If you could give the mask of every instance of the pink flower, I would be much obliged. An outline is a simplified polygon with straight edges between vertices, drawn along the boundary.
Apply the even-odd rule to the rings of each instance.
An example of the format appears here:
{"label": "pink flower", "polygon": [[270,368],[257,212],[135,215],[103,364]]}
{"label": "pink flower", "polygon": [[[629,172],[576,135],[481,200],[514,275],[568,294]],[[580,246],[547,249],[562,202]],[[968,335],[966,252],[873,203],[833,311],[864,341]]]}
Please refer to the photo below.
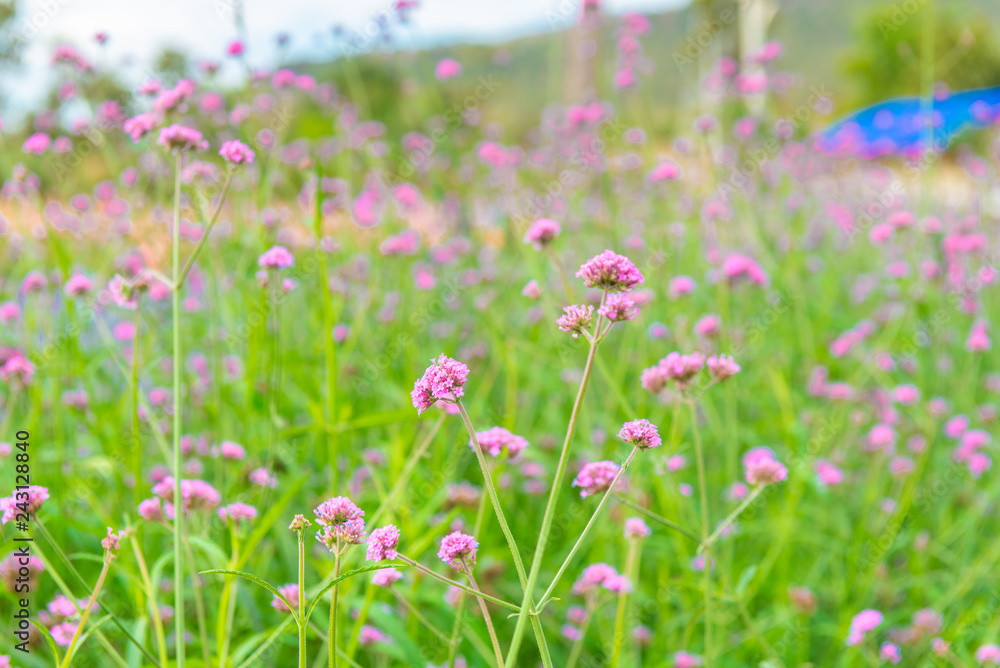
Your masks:
{"label": "pink flower", "polygon": [[389,568],[377,571],[373,575],[371,579],[372,584],[381,587],[388,587],[403,578],[403,574],[393,568]]}
{"label": "pink flower", "polygon": [[[277,589],[292,607],[298,609],[299,589],[297,584],[287,584]],[[283,613],[290,613],[291,610],[285,602],[276,596],[271,600],[271,606],[276,610]]]}
{"label": "pink flower", "polygon": [[68,647],[76,633],[78,623],[63,622],[50,629],[50,634],[57,645]]}
{"label": "pink flower", "polygon": [[[210,484],[204,481],[195,479],[182,479],[180,483],[181,495],[181,507],[184,511],[205,509],[217,507],[221,501],[221,496]],[[175,503],[174,494],[174,477],[167,475],[152,488],[153,493],[167,503]]]}
{"label": "pink flower", "polygon": [[235,460],[243,460],[246,456],[246,451],[240,444],[230,441],[223,441],[219,447],[219,453],[223,458]]}
{"label": "pink flower", "polygon": [[161,498],[154,497],[140,501],[137,511],[139,516],[148,521],[163,522],[168,518],[173,519],[173,508],[172,504],[164,504]]}
{"label": "pink flower", "polygon": [[564,314],[556,320],[557,325],[560,331],[571,333],[573,338],[577,338],[586,330],[591,326],[594,307],[587,305],[571,305],[563,308]]}
{"label": "pink flower", "polygon": [[239,40],[234,40],[228,44],[226,51],[228,56],[236,57],[240,56],[245,52],[245,48],[243,43]]}
{"label": "pink flower", "polygon": [[592,288],[599,288],[611,292],[626,292],[639,285],[643,285],[644,277],[637,267],[627,258],[610,250],[606,250],[584,263],[576,274],[577,278],[582,278],[586,286]]}
{"label": "pink flower", "polygon": [[674,668],[695,668],[702,665],[703,662],[701,657],[697,655],[683,651],[678,651],[673,656],[673,664]]}
{"label": "pink flower", "polygon": [[236,502],[218,509],[218,515],[222,521],[228,524],[230,519],[238,526],[241,522],[256,519],[258,512],[256,508],[247,504]]}
{"label": "pink flower", "polygon": [[294,265],[294,255],[283,246],[276,245],[264,252],[258,259],[258,265],[266,269],[273,269],[282,270],[290,268]]}
{"label": "pink flower", "polygon": [[30,385],[35,372],[35,367],[29,360],[18,353],[8,359],[0,368],[0,380],[24,387]]}
{"label": "pink flower", "polygon": [[615,568],[605,563],[595,563],[585,568],[573,586],[572,590],[574,594],[580,595],[592,592],[603,586],[610,579],[620,577]]}
{"label": "pink flower", "polygon": [[550,219],[542,218],[535,221],[528,229],[524,236],[524,242],[532,244],[536,249],[541,250],[560,234],[561,229],[559,223]]}
{"label": "pink flower", "polygon": [[540,298],[542,294],[541,288],[536,280],[531,280],[526,284],[522,290],[522,295],[530,299],[536,300]]}
{"label": "pink flower", "polygon": [[23,152],[41,156],[49,148],[51,141],[49,135],[39,132],[28,137],[25,141],[22,148]]}
{"label": "pink flower", "polygon": [[[515,457],[529,445],[528,441],[522,437],[514,434],[504,428],[497,426],[485,431],[476,433],[476,437],[483,451],[496,458],[506,451],[511,458]],[[474,447],[471,438],[468,446]]]}
{"label": "pink flower", "polygon": [[626,538],[643,538],[647,537],[652,533],[650,528],[641,518],[635,517],[626,519],[624,531]]}
{"label": "pink flower", "polygon": [[598,313],[612,322],[632,321],[639,315],[639,309],[635,307],[635,302],[631,296],[623,293],[617,294],[609,294],[606,298],[603,305],[598,309]]}
{"label": "pink flower", "polygon": [[391,642],[389,637],[376,627],[367,624],[362,626],[359,635],[359,642],[363,647],[377,643],[387,643]]}
{"label": "pink flower", "polygon": [[719,332],[721,324],[720,318],[715,315],[707,315],[698,320],[695,324],[694,329],[699,336],[710,337],[717,335]]}
{"label": "pink flower", "polygon": [[278,482],[276,477],[270,473],[264,468],[259,468],[252,470],[248,477],[249,481],[254,484],[263,487],[273,488],[277,487]]}
{"label": "pink flower", "polygon": [[722,266],[722,271],[726,278],[733,282],[745,278],[751,282],[756,284],[765,285],[769,282],[766,274],[757,262],[751,257],[740,254],[734,253],[727,256],[724,260]]}
{"label": "pink flower", "polygon": [[0,498],[0,510],[2,514],[0,518],[0,526],[14,520],[17,513],[26,513],[30,516],[35,516],[49,496],[48,488],[31,484],[25,489],[16,490],[8,497]]}
{"label": "pink flower", "polygon": [[101,542],[102,547],[105,551],[112,552],[117,552],[120,548],[120,540],[123,536],[124,531],[116,535],[110,527],[107,527],[107,535]]}
{"label": "pink flower", "polygon": [[130,136],[134,143],[139,141],[155,128],[160,122],[160,117],[154,113],[143,113],[124,121],[123,130]]}
{"label": "pink flower", "polygon": [[681,169],[677,164],[670,160],[666,160],[658,165],[648,174],[647,179],[648,183],[658,183],[664,181],[674,181],[680,178],[681,174]]}
{"label": "pink flower", "polygon": [[464,572],[466,568],[470,568],[475,565],[478,542],[471,536],[457,530],[443,538],[438,553],[439,558],[456,570]]}
{"label": "pink flower", "polygon": [[766,485],[784,481],[787,477],[787,469],[775,459],[772,451],[768,448],[756,448],[747,452],[744,456],[743,461],[746,472],[745,478],[750,485]]}
{"label": "pink flower", "polygon": [[670,280],[668,290],[669,294],[674,298],[690,293],[695,289],[696,285],[695,281],[691,278],[687,276],[678,276]]}
{"label": "pink flower", "polygon": [[884,661],[894,664],[898,664],[902,658],[900,648],[892,642],[886,642],[881,645],[879,653],[879,658]]}
{"label": "pink flower", "polygon": [[69,297],[76,297],[85,294],[91,290],[93,286],[93,282],[89,278],[82,274],[77,273],[68,279],[64,285],[63,289],[65,294]]}
{"label": "pink flower", "polygon": [[682,354],[676,351],[670,353],[659,361],[655,366],[644,370],[641,376],[642,387],[652,392],[657,393],[663,390],[669,381],[673,381],[683,388],[703,367],[705,363],[705,356],[699,352],[688,354]]}
{"label": "pink flower", "polygon": [[456,402],[464,395],[464,385],[468,378],[469,370],[467,366],[445,355],[441,354],[425,371],[422,377],[415,382],[411,396],[414,407],[421,413],[431,406],[437,401]]}
{"label": "pink flower", "polygon": [[966,342],[966,349],[970,352],[981,352],[991,349],[991,340],[988,334],[985,321],[977,321],[974,325]]}
{"label": "pink flower", "polygon": [[583,466],[571,485],[582,488],[580,494],[582,498],[608,490],[619,471],[619,465],[611,461],[607,460],[587,463]]}
{"label": "pink flower", "polygon": [[843,480],[843,473],[838,467],[826,460],[819,460],[814,464],[814,469],[821,483],[825,485],[832,486],[839,485]]}
{"label": "pink flower", "polygon": [[995,665],[1000,665],[1000,646],[993,644],[986,644],[978,648],[975,654],[975,659],[981,663],[991,663]]}
{"label": "pink flower", "polygon": [[158,140],[158,143],[169,150],[200,150],[207,149],[209,145],[207,141],[203,139],[202,134],[194,129],[177,124],[173,124],[165,128],[161,129]]}
{"label": "pink flower", "polygon": [[643,450],[658,447],[663,443],[658,433],[656,426],[645,419],[637,419],[624,424],[618,434],[618,438]]}
{"label": "pink flower", "polygon": [[865,639],[865,634],[873,630],[879,626],[884,619],[882,613],[877,610],[871,609],[865,609],[854,616],[851,622],[847,645],[858,645]]}
{"label": "pink flower", "polygon": [[707,358],[706,362],[710,375],[717,381],[721,382],[733,376],[741,370],[740,365],[730,356],[723,354],[717,356],[713,355]]}
{"label": "pink flower", "polygon": [[370,561],[380,561],[388,559],[395,559],[397,555],[397,548],[400,536],[400,530],[393,525],[386,526],[373,530],[367,540],[368,546],[367,548],[366,559]]}
{"label": "pink flower", "polygon": [[458,76],[462,71],[462,66],[456,61],[449,58],[445,58],[438,62],[435,68],[435,76],[440,80],[447,80]]}
{"label": "pink flower", "polygon": [[218,154],[230,163],[237,164],[253,164],[255,157],[254,151],[243,143],[237,140],[230,140],[223,143]]}

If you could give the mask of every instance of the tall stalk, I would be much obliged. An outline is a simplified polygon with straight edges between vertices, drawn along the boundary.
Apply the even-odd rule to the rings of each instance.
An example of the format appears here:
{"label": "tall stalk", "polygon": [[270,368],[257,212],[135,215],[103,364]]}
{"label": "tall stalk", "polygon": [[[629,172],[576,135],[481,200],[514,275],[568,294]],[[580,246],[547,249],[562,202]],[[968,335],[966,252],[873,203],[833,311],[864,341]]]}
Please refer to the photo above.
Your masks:
{"label": "tall stalk", "polygon": [[[505,665],[504,659],[488,608],[484,599],[480,596],[476,596],[484,619],[497,661],[498,668]],[[473,589],[479,592],[481,591],[472,573],[472,569],[466,562],[464,556],[462,559],[463,568]]]}
{"label": "tall stalk", "polygon": [[107,555],[105,555],[104,563],[97,582],[85,609],[82,614],[81,619],[75,631],[70,644],[62,661],[61,668],[68,668],[74,655],[77,643],[89,617],[91,611],[95,604],[96,599],[102,588],[111,562]]}
{"label": "tall stalk", "polygon": [[131,394],[132,412],[131,416],[132,434],[131,442],[133,462],[134,492],[136,496],[136,504],[138,504],[140,491],[142,452],[142,445],[139,433],[138,396],[139,374],[139,343],[141,300],[141,291],[136,291],[136,306],[133,318],[133,335],[131,377]]}
{"label": "tall stalk", "polygon": [[301,528],[297,533],[298,551],[298,614],[299,668],[305,668],[307,660],[306,645],[307,640],[306,635],[306,626],[304,617],[305,613],[305,588],[304,584],[305,562],[305,547]]}
{"label": "tall stalk", "polygon": [[174,563],[175,639],[177,668],[183,668],[185,656],[184,645],[185,632],[184,613],[184,571],[182,555],[183,517],[181,498],[181,446],[180,448],[183,403],[180,390],[181,384],[182,353],[181,349],[180,322],[181,317],[179,280],[181,271],[180,262],[180,225],[181,155],[179,150],[175,149],[175,181],[173,206],[174,210],[172,234],[172,263],[173,273],[172,308],[173,342],[173,440],[172,444],[174,488],[173,492],[174,506],[173,539]]}
{"label": "tall stalk", "polygon": [[709,543],[709,524],[708,501],[703,448],[697,422],[697,417],[694,402],[688,401],[691,415],[693,436],[695,441],[701,515],[703,555],[704,563],[703,571],[704,603],[704,663],[706,668],[710,668],[712,659],[711,631],[712,619],[711,583],[712,558]]}
{"label": "tall stalk", "polygon": [[[591,341],[583,375],[572,410],[566,434],[544,514],[540,531],[524,591],[524,596],[521,606],[522,610],[529,610],[533,608],[532,592],[537,581],[552,525],[556,506],[568,463],[570,446],[582,403],[595,361],[599,339],[595,336]],[[519,614],[507,656],[509,666],[516,665],[517,654],[523,637],[527,617],[535,618],[535,615]],[[600,332],[601,319],[599,315],[595,332]]]}
{"label": "tall stalk", "polygon": [[[628,590],[621,592],[618,597],[613,640],[613,650],[610,668],[617,668],[620,664],[624,642],[624,626],[628,602]],[[631,581],[635,582],[635,572],[639,553],[640,539],[634,538],[627,538],[629,544],[624,573]]]}
{"label": "tall stalk", "polygon": [[[328,637],[329,653],[329,668],[336,668],[337,664],[336,644],[339,588],[339,584],[333,587],[332,592],[330,614]],[[340,572],[341,561],[339,539],[335,556],[334,579],[339,578]]]}

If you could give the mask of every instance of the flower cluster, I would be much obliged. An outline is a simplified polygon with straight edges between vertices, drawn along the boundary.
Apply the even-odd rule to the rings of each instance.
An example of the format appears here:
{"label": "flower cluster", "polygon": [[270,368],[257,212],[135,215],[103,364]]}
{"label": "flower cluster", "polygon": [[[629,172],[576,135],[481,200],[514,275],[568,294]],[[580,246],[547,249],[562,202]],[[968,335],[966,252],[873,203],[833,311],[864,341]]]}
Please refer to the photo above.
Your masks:
{"label": "flower cluster", "polygon": [[467,568],[471,568],[475,565],[477,551],[479,543],[471,536],[458,531],[454,531],[443,538],[437,555],[444,563],[461,572],[465,572]]}
{"label": "flower cluster", "polygon": [[316,534],[317,539],[332,551],[343,549],[347,545],[359,544],[365,541],[365,531],[364,512],[347,497],[340,496],[330,498],[314,509],[314,513],[321,528]]}
{"label": "flower cluster", "polygon": [[748,451],[743,458],[747,483],[754,485],[767,485],[784,481],[787,477],[787,468],[775,459],[774,452],[765,446]]}
{"label": "flower cluster", "polygon": [[[495,458],[497,458],[506,451],[511,458],[515,457],[529,445],[528,441],[524,438],[515,434],[504,428],[498,426],[482,432],[476,432],[476,437],[483,451]],[[469,445],[471,449],[475,446],[470,438]]]}
{"label": "flower cluster", "polygon": [[400,530],[393,525],[386,526],[373,530],[367,540],[368,547],[367,548],[366,559],[370,561],[381,561],[389,559],[395,559],[397,555],[397,548],[400,536]]}
{"label": "flower cluster", "polygon": [[574,480],[572,486],[581,488],[580,496],[584,498],[605,491],[609,489],[620,469],[619,465],[611,461],[601,461],[586,463],[581,469]]}
{"label": "flower cluster", "polygon": [[591,326],[594,308],[593,306],[577,305],[571,305],[563,308],[564,314],[556,320],[557,325],[560,331],[572,334],[573,338],[577,338]]}
{"label": "flower cluster", "polygon": [[675,351],[670,353],[655,365],[642,371],[641,380],[642,387],[653,393],[659,393],[672,381],[682,390],[689,382],[705,365],[705,355],[699,352],[684,354]]}
{"label": "flower cluster", "polygon": [[637,267],[627,258],[610,250],[606,250],[584,263],[575,275],[583,280],[585,285],[591,288],[598,288],[610,292],[626,292],[643,283],[644,277]]}
{"label": "flower cluster", "polygon": [[177,124],[173,124],[165,128],[162,128],[159,135],[158,143],[169,150],[200,150],[207,149],[209,145],[207,141],[203,139],[202,134],[196,130]]}
{"label": "flower cluster", "polygon": [[572,590],[574,594],[581,595],[592,593],[600,588],[617,593],[627,593],[631,591],[632,586],[628,578],[621,574],[613,567],[605,563],[597,563],[586,567],[574,584]]}
{"label": "flower cluster", "polygon": [[637,419],[624,424],[618,434],[618,438],[643,450],[658,447],[663,443],[658,433],[657,427],[645,419]]}
{"label": "flower cluster", "polygon": [[417,380],[411,393],[412,403],[419,413],[425,411],[437,401],[454,402],[460,399],[464,394],[464,385],[468,378],[469,370],[467,366],[445,355],[441,354],[426,370],[421,378]]}

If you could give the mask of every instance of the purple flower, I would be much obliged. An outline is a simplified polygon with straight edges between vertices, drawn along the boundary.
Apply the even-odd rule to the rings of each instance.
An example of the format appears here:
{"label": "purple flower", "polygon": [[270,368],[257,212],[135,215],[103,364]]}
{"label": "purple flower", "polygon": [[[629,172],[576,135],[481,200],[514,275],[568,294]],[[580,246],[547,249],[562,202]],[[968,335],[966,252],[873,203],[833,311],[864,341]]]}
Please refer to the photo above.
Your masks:
{"label": "purple flower", "polygon": [[[476,433],[476,437],[483,451],[489,453],[492,457],[497,458],[505,451],[513,458],[526,448],[529,444],[527,440],[520,436],[514,434],[502,427],[494,427],[488,430]],[[473,443],[470,438],[469,446],[473,448]]]}
{"label": "purple flower", "polygon": [[259,266],[268,269],[274,269],[281,270],[291,268],[294,264],[294,255],[283,246],[276,245],[266,251],[259,257],[258,262]]}
{"label": "purple flower", "polygon": [[443,537],[437,557],[455,569],[464,572],[466,567],[470,568],[475,565],[478,543],[472,536],[456,531]]}
{"label": "purple flower", "polygon": [[196,130],[177,124],[173,124],[165,128],[161,129],[158,140],[158,143],[170,150],[176,149],[181,150],[200,150],[207,149],[209,145],[207,141],[203,139],[202,134]]}
{"label": "purple flower", "polygon": [[370,561],[380,561],[388,559],[395,559],[397,555],[397,548],[400,536],[400,530],[393,525],[386,526],[373,530],[368,538],[368,543],[366,559]]}
{"label": "purple flower", "polygon": [[559,223],[550,219],[542,218],[535,221],[529,228],[525,234],[524,239],[524,243],[531,243],[536,249],[540,250],[550,243],[553,239],[559,235],[561,230]]}
{"label": "purple flower", "polygon": [[624,424],[618,434],[618,438],[626,442],[634,445],[643,450],[658,447],[663,443],[658,433],[656,426],[645,419],[637,419]]}
{"label": "purple flower", "polygon": [[585,497],[602,492],[610,488],[612,482],[618,473],[620,466],[613,461],[603,461],[591,462],[584,465],[574,480],[572,486],[581,488],[580,497]]}
{"label": "purple flower", "polygon": [[574,305],[563,307],[564,315],[558,318],[556,322],[559,329],[564,332],[571,333],[574,338],[578,338],[580,334],[590,327],[594,310],[594,306]]}
{"label": "purple flower", "polygon": [[255,152],[245,144],[237,140],[230,140],[223,143],[218,154],[230,163],[237,164],[253,164],[255,157]]}
{"label": "purple flower", "polygon": [[134,143],[139,141],[155,128],[159,124],[160,120],[159,116],[153,113],[144,113],[125,120],[123,127],[124,131],[130,136]]}
{"label": "purple flower", "polygon": [[627,294],[622,293],[620,294],[610,294],[605,300],[604,304],[598,309],[598,313],[612,322],[633,321],[639,314],[639,310],[636,306],[634,300]]}
{"label": "purple flower", "polygon": [[607,250],[592,258],[582,265],[576,276],[583,279],[585,285],[592,288],[596,287],[611,292],[626,292],[639,285],[643,285],[644,277],[638,269],[629,259],[610,250]]}
{"label": "purple flower", "polygon": [[411,395],[413,406],[421,413],[438,401],[454,402],[460,399],[464,394],[463,387],[468,378],[469,370],[467,366],[442,354],[425,370],[423,375],[415,383]]}

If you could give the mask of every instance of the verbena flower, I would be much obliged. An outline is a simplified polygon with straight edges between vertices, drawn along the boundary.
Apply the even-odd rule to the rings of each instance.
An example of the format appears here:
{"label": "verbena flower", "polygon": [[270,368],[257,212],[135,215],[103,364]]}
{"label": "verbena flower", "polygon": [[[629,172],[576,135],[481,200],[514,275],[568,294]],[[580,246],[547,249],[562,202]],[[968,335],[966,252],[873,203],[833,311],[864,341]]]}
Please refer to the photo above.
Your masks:
{"label": "verbena flower", "polygon": [[586,287],[599,288],[611,292],[621,292],[628,291],[644,282],[644,277],[638,269],[629,259],[610,250],[606,250],[584,263],[575,276],[582,278]]}
{"label": "verbena flower", "polygon": [[[299,588],[297,584],[287,584],[277,589],[295,610],[298,608]],[[271,606],[277,611],[285,613],[290,613],[291,609],[279,598],[276,595],[271,602]]]}
{"label": "verbena flower", "polygon": [[624,532],[626,538],[634,538],[634,539],[647,537],[652,534],[650,528],[640,517],[633,517],[627,519],[625,523]]}
{"label": "verbena flower", "polygon": [[173,124],[169,126],[161,129],[158,139],[159,144],[170,150],[198,150],[207,149],[209,145],[200,132],[196,130],[177,124]]}
{"label": "verbena flower", "polygon": [[524,243],[530,243],[537,249],[541,250],[560,234],[561,229],[559,223],[550,219],[542,218],[535,221],[529,228],[524,236]]}
{"label": "verbena flower", "polygon": [[636,306],[632,297],[627,294],[621,293],[608,295],[603,305],[598,309],[598,313],[612,322],[621,322],[634,320],[639,314],[639,310]]}
{"label": "verbena flower", "polygon": [[784,481],[787,477],[787,469],[775,459],[774,454],[769,448],[756,448],[749,451],[744,455],[743,462],[745,469],[747,482],[752,485],[766,485]]}
{"label": "verbena flower", "polygon": [[577,338],[586,330],[591,326],[594,307],[582,305],[571,305],[563,308],[564,314],[558,318],[556,322],[559,329],[564,332],[571,333],[573,338]]}
{"label": "verbena flower", "polygon": [[375,572],[372,576],[371,580],[372,584],[381,587],[388,587],[403,578],[403,574],[395,568],[387,568]]}
{"label": "verbena flower", "polygon": [[256,508],[247,504],[237,502],[222,507],[218,509],[218,516],[227,524],[232,520],[237,526],[242,522],[248,521],[256,518],[258,513]]}
{"label": "verbena flower", "polygon": [[443,538],[437,556],[444,562],[456,570],[464,572],[466,567],[470,568],[475,566],[478,543],[473,537],[459,531],[455,531]]}
{"label": "verbena flower", "polygon": [[723,381],[733,376],[741,370],[740,365],[730,356],[722,354],[717,356],[713,355],[707,358],[706,364],[712,377],[719,382]]}
{"label": "verbena flower", "polygon": [[395,559],[397,555],[397,548],[400,536],[400,530],[393,525],[386,526],[373,530],[367,540],[368,547],[367,548],[366,559],[370,561],[382,561],[388,559]]}
{"label": "verbena flower", "polygon": [[[511,458],[515,457],[529,445],[528,441],[522,437],[514,434],[504,428],[497,426],[485,431],[476,433],[476,437],[483,451],[496,458],[506,451]],[[471,438],[469,444],[470,448],[474,447]]]}
{"label": "verbena flower", "polygon": [[253,164],[255,157],[255,152],[245,144],[237,140],[230,140],[223,143],[220,148],[219,155],[229,162],[236,164]]}
{"label": "verbena flower", "polygon": [[258,264],[261,268],[282,270],[290,268],[294,265],[294,257],[290,251],[283,246],[277,245],[264,252],[258,259]]}
{"label": "verbena flower", "polygon": [[624,424],[618,434],[618,438],[627,443],[633,444],[643,450],[658,447],[663,443],[658,433],[656,426],[645,419],[637,419]]}
{"label": "verbena flower", "polygon": [[584,465],[574,480],[572,486],[581,488],[580,496],[584,498],[608,490],[619,470],[619,465],[611,461],[603,461],[591,462]]}
{"label": "verbena flower", "polygon": [[468,378],[469,370],[467,366],[442,354],[425,370],[424,375],[415,382],[411,396],[414,407],[421,413],[438,401],[455,402],[464,395],[464,385]]}

